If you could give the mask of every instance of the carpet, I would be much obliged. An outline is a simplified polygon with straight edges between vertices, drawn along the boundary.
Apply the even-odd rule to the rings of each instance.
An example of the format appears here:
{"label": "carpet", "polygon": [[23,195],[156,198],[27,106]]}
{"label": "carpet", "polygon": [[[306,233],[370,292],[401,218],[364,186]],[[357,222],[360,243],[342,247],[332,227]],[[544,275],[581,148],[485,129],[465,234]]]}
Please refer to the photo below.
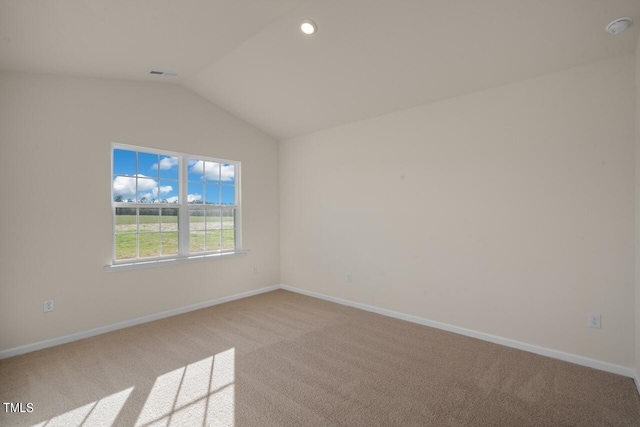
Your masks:
{"label": "carpet", "polygon": [[10,426],[212,426],[640,426],[640,399],[632,379],[395,319],[282,290],[278,290],[0,361],[0,396],[2,402],[31,403],[33,411],[7,412],[0,406],[0,426]]}

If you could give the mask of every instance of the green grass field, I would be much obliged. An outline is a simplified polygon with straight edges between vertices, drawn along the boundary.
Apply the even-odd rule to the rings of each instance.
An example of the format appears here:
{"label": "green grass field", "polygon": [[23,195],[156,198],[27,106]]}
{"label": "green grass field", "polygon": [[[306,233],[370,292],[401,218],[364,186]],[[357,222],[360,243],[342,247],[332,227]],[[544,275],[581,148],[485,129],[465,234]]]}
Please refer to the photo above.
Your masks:
{"label": "green grass field", "polygon": [[[136,215],[116,215],[116,260],[135,259],[139,244],[139,257],[143,258],[178,255],[178,217],[174,215],[169,216],[143,215],[139,216],[140,233],[136,225]],[[190,232],[190,253],[196,253],[210,251],[226,250],[235,248],[235,234],[233,217],[222,217],[225,229],[204,229],[205,216],[190,216],[190,224],[203,224]],[[219,218],[208,217],[207,227],[211,224],[219,227],[220,222]]]}
{"label": "green grass field", "polygon": [[[177,223],[179,217],[175,216],[168,216],[148,215],[140,215],[140,224],[151,224],[160,222],[165,223]],[[136,215],[116,215],[116,224],[119,225],[120,224],[125,225],[136,224]]]}
{"label": "green grass field", "polygon": [[[141,215],[139,222],[141,224],[155,224],[160,222],[164,224],[177,223],[178,219],[177,215],[173,216]],[[116,225],[136,225],[136,215],[116,215]],[[205,222],[205,217],[203,216],[190,216],[190,222]],[[234,220],[234,218],[230,216],[226,216],[222,218],[224,222],[229,222]],[[208,217],[210,221],[217,221],[219,217]]]}

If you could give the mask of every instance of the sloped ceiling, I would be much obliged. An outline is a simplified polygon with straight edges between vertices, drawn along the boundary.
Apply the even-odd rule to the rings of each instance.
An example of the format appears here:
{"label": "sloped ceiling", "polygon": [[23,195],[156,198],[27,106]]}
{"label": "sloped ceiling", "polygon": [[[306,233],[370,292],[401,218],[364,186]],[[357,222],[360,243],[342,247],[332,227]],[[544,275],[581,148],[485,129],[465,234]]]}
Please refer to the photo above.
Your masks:
{"label": "sloped ceiling", "polygon": [[[279,140],[411,107],[634,52],[640,28],[640,0],[181,0],[0,0],[0,69],[144,80],[181,84]],[[618,16],[631,16],[636,23],[620,36],[610,36],[603,27]],[[299,30],[300,20],[313,19],[320,29],[314,36],[304,36]],[[178,77],[154,76],[147,74],[152,68],[177,73]]]}

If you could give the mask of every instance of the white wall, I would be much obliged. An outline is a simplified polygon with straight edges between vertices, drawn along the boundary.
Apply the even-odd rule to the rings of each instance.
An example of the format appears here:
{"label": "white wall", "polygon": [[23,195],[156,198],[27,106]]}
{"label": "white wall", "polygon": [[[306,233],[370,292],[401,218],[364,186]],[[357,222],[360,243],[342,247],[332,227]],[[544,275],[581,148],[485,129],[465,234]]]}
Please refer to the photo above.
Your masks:
{"label": "white wall", "polygon": [[[407,110],[280,142],[281,276],[284,284],[628,367],[634,367],[634,57],[628,56]],[[587,313],[601,313],[603,328],[587,328]],[[346,283],[346,273],[353,273],[353,283]]]}
{"label": "white wall", "polygon": [[[278,147],[277,142],[190,92],[178,86],[96,79],[1,73],[0,79],[0,197],[2,204],[0,227],[0,351],[23,345],[279,283]],[[110,146],[111,141],[242,161],[244,246],[252,251],[244,257],[108,274],[102,267],[111,262]],[[43,314],[44,299],[55,299],[55,312]],[[258,266],[258,275],[251,275],[252,265]]]}

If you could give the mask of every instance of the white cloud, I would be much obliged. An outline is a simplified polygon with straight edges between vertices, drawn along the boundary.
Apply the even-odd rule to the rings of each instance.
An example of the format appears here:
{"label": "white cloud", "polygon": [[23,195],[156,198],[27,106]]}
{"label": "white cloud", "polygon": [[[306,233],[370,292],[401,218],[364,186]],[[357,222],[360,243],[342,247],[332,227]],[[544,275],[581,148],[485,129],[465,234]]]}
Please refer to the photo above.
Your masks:
{"label": "white cloud", "polygon": [[223,164],[221,167],[221,180],[224,181],[230,181],[234,179],[234,166],[232,165],[227,165]]}
{"label": "white cloud", "polygon": [[137,175],[138,179],[138,191],[146,191],[150,190],[158,192],[157,191],[157,182],[155,179],[146,177],[143,175]]}
{"label": "white cloud", "polygon": [[178,196],[173,196],[168,198],[165,200],[169,203],[177,203],[178,201]]}
{"label": "white cloud", "polygon": [[160,170],[169,170],[178,165],[178,158],[176,157],[163,157],[160,161],[158,166],[158,163],[154,163],[151,168],[153,170],[157,170],[159,165]]}
{"label": "white cloud", "polygon": [[[158,191],[162,194],[170,193],[173,189],[172,185],[159,186],[156,180],[148,177],[144,175],[138,174],[137,177],[142,179],[138,179],[138,190],[140,193],[140,198],[153,199],[158,199]],[[113,186],[114,196],[121,196],[125,199],[135,199],[136,193],[136,177],[131,177],[118,176],[114,179]]]}
{"label": "white cloud", "polygon": [[209,180],[219,180],[221,176],[221,181],[230,181],[234,179],[234,165],[222,164],[199,160],[200,161],[190,162],[190,172],[198,174],[202,177],[204,172],[205,178]]}
{"label": "white cloud", "polygon": [[202,176],[205,164],[205,162],[203,161],[197,161],[193,163],[190,162],[190,172],[193,173],[198,174]]}
{"label": "white cloud", "polygon": [[189,203],[193,203],[193,202],[202,200],[202,195],[198,194],[188,194],[187,198],[188,202]]}
{"label": "white cloud", "polygon": [[128,177],[118,176],[114,179],[113,186],[114,196],[122,196],[126,198],[135,196],[136,184],[136,180],[132,177]]}
{"label": "white cloud", "polygon": [[[159,189],[161,194],[165,194],[171,192],[173,189],[171,185],[167,185],[169,186],[160,186]],[[154,193],[157,193],[157,190],[154,189]]]}

